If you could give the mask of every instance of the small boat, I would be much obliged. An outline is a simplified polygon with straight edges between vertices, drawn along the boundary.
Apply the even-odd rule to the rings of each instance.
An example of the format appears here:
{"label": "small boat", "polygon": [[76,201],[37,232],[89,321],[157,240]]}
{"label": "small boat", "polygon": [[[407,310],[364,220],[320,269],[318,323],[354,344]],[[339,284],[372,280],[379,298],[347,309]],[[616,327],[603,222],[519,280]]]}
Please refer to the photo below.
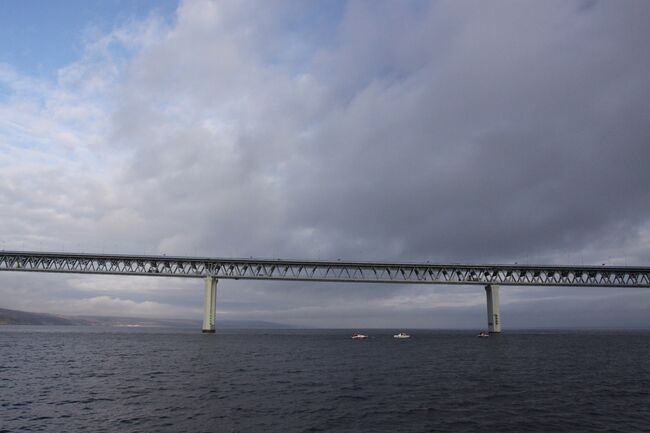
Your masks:
{"label": "small boat", "polygon": [[368,337],[369,336],[364,334],[358,333],[354,333],[351,338],[354,339],[367,339]]}
{"label": "small boat", "polygon": [[399,339],[409,339],[410,337],[411,336],[405,333],[401,332],[393,336],[394,338]]}
{"label": "small boat", "polygon": [[476,336],[480,338],[485,338],[489,337],[489,333],[483,331],[481,332]]}

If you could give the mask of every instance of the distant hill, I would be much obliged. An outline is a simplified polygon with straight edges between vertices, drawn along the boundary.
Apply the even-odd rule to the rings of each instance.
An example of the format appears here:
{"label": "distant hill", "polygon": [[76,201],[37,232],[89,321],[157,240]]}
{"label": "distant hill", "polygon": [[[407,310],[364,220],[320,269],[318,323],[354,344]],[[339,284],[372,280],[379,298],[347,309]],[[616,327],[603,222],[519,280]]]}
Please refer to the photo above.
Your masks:
{"label": "distant hill", "polygon": [[89,325],[92,324],[82,319],[51,314],[27,312],[5,309],[0,308],[0,325],[68,325],[72,326],[77,325]]}
{"label": "distant hill", "polygon": [[196,328],[201,326],[201,322],[196,320],[170,319],[135,318],[131,317],[101,316],[74,316],[72,317],[85,322],[91,326],[135,327],[159,327],[182,328]]}
{"label": "distant hill", "polygon": [[[201,328],[202,322],[197,320],[140,318],[105,316],[67,316],[42,313],[25,312],[0,308],[0,325],[32,325],[55,326],[102,326],[125,327],[158,327],[181,328]],[[275,329],[292,328],[292,326],[273,322],[259,321],[232,320],[222,321],[217,320],[217,327],[229,329]]]}

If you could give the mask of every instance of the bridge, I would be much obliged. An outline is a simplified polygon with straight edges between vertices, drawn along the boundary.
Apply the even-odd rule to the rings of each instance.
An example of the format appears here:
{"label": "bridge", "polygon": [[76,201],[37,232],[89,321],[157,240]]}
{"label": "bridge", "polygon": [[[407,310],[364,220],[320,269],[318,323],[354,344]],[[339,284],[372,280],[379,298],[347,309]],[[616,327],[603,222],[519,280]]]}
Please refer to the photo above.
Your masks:
{"label": "bridge", "polygon": [[629,288],[650,288],[650,267],[592,266],[492,265],[372,262],[350,261],[313,261],[261,259],[244,259],[147,255],[101,254],[16,251],[0,251],[0,271],[37,272],[193,278],[205,278],[205,290],[203,332],[212,334],[215,329],[217,279],[308,281],[362,283],[476,285],[482,285],[486,290],[489,332],[496,333],[501,331],[499,299],[499,286],[553,286]]}

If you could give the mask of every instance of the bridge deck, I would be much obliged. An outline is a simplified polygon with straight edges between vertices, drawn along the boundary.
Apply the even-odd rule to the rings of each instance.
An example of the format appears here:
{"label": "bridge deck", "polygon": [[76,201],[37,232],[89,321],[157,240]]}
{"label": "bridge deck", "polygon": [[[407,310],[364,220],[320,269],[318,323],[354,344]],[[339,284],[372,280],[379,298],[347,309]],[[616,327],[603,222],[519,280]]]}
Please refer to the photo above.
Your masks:
{"label": "bridge deck", "polygon": [[544,286],[625,287],[650,287],[650,268],[644,267],[515,265],[489,265],[324,261],[273,260],[267,259],[242,259],[145,255],[131,255],[37,252],[0,251],[0,271],[43,272],[197,278],[212,276],[223,279],[274,280],[418,284],[436,284]]}

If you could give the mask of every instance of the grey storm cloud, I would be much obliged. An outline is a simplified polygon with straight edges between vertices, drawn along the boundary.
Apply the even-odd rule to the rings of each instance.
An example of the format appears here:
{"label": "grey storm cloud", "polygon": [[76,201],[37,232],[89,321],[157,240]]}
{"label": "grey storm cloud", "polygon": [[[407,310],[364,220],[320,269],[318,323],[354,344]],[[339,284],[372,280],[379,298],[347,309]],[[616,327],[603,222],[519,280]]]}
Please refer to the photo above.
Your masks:
{"label": "grey storm cloud", "polygon": [[[58,81],[34,86],[5,66],[0,72],[15,98],[0,102],[0,115],[21,126],[1,129],[3,183],[0,187],[4,248],[75,249],[223,256],[422,261],[650,264],[650,6],[644,1],[606,2],[414,2],[269,3],[182,1],[172,22],[154,16],[142,23],[130,23],[89,44],[83,58],[60,71]],[[443,326],[483,323],[483,289],[463,288],[221,282],[219,311],[232,317],[266,318],[300,324],[316,324]],[[151,300],[143,314],[200,315],[201,296],[186,282],[101,279],[38,277],[55,287],[48,292],[2,275],[6,305],[24,307],[23,294],[38,309],[55,308],[57,299],[108,299],[107,308],[123,308],[115,300],[131,300],[132,311]],[[558,303],[584,309],[585,322],[598,323],[598,303],[608,296],[604,291],[504,290],[504,318],[510,304],[520,327],[526,310]],[[645,292],[617,293],[615,323],[636,307]],[[26,136],[38,145],[29,149],[13,144]],[[99,300],[80,313],[99,313]],[[25,102],[47,100],[28,111]],[[569,324],[583,324],[557,312]],[[119,58],[116,47],[130,54]]]}

